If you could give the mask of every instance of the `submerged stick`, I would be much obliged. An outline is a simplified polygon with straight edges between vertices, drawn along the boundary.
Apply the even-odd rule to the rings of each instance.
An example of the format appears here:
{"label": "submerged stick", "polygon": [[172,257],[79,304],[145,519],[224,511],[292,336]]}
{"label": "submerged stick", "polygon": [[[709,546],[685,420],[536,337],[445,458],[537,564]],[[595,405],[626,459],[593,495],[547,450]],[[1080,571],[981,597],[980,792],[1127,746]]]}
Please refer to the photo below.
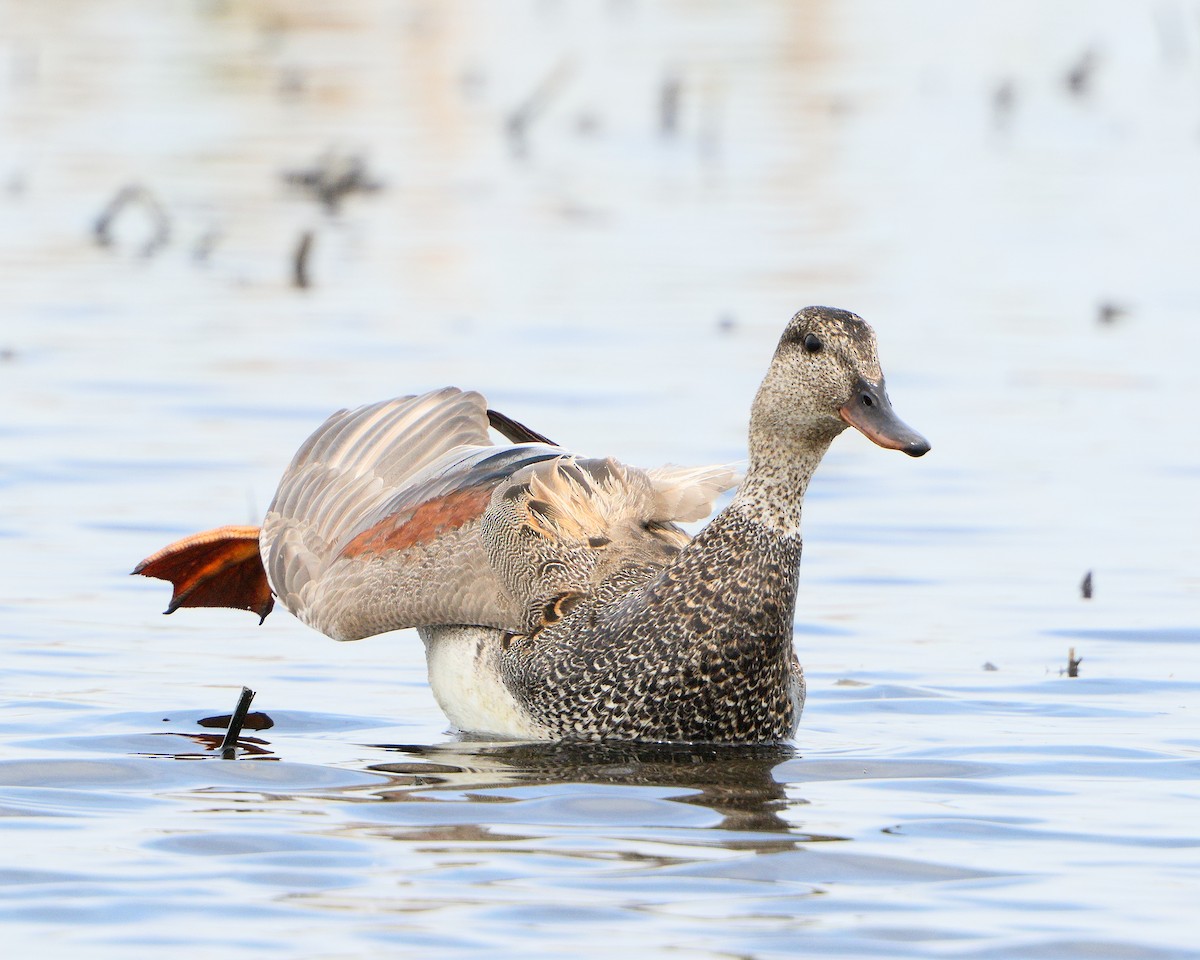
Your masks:
{"label": "submerged stick", "polygon": [[222,759],[234,759],[236,752],[236,747],[251,703],[256,693],[247,687],[243,687],[238,703],[230,719],[229,725],[220,747]]}

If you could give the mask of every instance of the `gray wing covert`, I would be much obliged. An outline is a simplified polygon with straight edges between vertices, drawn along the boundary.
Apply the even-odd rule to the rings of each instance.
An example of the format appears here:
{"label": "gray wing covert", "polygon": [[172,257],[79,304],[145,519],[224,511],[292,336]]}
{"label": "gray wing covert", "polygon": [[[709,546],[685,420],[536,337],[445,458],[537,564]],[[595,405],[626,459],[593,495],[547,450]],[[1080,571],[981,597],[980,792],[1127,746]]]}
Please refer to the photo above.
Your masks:
{"label": "gray wing covert", "polygon": [[285,473],[262,527],[261,551],[272,589],[283,604],[301,620],[336,639],[353,639],[407,626],[449,623],[475,623],[502,626],[512,620],[512,605],[492,571],[478,537],[478,520],[503,469],[496,456],[509,450],[509,461],[529,462],[530,457],[562,455],[558,448],[501,448],[490,444],[486,404],[480,395],[448,388],[420,396],[406,397],[334,414],[303,444]]}

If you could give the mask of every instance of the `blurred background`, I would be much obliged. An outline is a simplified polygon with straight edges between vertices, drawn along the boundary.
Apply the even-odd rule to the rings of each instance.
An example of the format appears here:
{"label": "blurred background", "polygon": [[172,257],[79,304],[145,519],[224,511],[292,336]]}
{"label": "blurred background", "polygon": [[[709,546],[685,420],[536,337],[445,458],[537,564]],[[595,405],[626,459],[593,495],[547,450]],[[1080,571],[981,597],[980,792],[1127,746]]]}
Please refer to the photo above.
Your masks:
{"label": "blurred background", "polygon": [[[896,411],[933,442],[932,454],[914,462],[848,434],[836,443],[810,492],[796,637],[811,683],[800,750],[872,768],[898,749],[948,756],[988,743],[1056,744],[1060,754],[1010,758],[1112,842],[1180,819],[1175,802],[1196,796],[1194,706],[1200,662],[1200,459],[1194,397],[1200,334],[1200,4],[1196,0],[1008,2],[528,0],[185,0],[0,0],[0,642],[5,649],[6,751],[33,763],[107,751],[117,772],[80,788],[102,792],[162,716],[229,710],[242,682],[259,689],[262,709],[307,711],[288,756],[357,770],[365,761],[345,724],[397,724],[374,741],[429,743],[445,737],[415,636],[337,646],[278,613],[257,631],[244,613],[194,610],[163,621],[168,587],[126,576],[135,562],[177,536],[224,523],[258,523],[295,448],[332,410],[448,384],[483,390],[493,405],[577,451],[647,465],[742,459],[749,402],[787,318],[809,302],[850,308],[874,324]],[[1130,886],[1085,864],[1142,854],[1099,847],[1035,896],[1076,900],[1061,932],[1079,950],[1086,932],[1178,956],[1184,930],[1171,898],[1137,900],[1164,880],[1157,854],[1122,867]],[[1077,755],[1118,748],[1192,765],[1191,786],[1150,803],[1127,781],[1140,826],[1117,820],[1110,799],[1058,778]],[[836,833],[859,841],[909,814],[909,793],[866,795],[867,815],[803,767],[775,774]],[[1011,946],[1009,908],[980,894],[976,931]],[[917,856],[973,864],[977,855],[937,832]],[[1084,660],[1077,685],[1061,678],[1071,649]],[[873,703],[897,696],[922,706],[879,713]],[[167,778],[149,793],[209,789]],[[127,839],[134,850],[158,849],[148,834]],[[78,731],[115,731],[101,746]]]}

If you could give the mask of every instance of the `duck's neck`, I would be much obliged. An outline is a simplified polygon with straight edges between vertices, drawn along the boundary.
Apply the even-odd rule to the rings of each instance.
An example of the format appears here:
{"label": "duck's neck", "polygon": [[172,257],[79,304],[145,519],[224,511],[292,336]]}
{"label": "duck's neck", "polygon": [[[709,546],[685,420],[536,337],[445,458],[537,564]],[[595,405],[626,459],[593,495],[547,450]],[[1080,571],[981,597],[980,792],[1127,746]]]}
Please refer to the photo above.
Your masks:
{"label": "duck's neck", "polygon": [[779,536],[798,537],[800,533],[802,505],[809,483],[821,460],[840,430],[825,425],[806,431],[791,431],[779,429],[756,410],[751,422],[749,470],[733,501],[728,509],[766,527]]}
{"label": "duck's neck", "polygon": [[[750,468],[733,502],[685,547],[677,563],[664,573],[664,582],[726,581],[727,588],[706,595],[711,602],[713,624],[724,618],[736,623],[739,632],[756,623],[750,632],[762,639],[777,640],[784,652],[791,650],[791,619],[795,601],[801,550],[800,528],[803,496],[820,461],[839,429],[822,426],[821,431],[776,432],[752,423]],[[686,606],[690,611],[702,605],[689,595]]]}

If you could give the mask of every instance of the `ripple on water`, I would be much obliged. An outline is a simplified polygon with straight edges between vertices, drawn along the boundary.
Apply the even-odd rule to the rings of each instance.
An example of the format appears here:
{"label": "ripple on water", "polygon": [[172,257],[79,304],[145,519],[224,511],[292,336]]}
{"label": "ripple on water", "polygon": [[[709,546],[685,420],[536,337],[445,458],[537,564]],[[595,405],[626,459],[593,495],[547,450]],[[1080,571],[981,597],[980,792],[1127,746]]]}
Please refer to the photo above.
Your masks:
{"label": "ripple on water", "polygon": [[989,843],[1008,842],[1062,843],[1073,845],[1107,847],[1111,845],[1171,849],[1200,848],[1200,838],[1184,834],[1165,836],[1120,836],[1053,829],[1039,829],[1033,825],[998,820],[963,817],[959,818],[937,818],[908,820],[886,830],[890,835],[961,840],[977,840]]}
{"label": "ripple on water", "polygon": [[1171,627],[1068,629],[1062,629],[1043,631],[1047,635],[1075,639],[1087,639],[1144,643],[1151,642],[1190,644],[1200,643],[1200,627],[1190,626]]}
{"label": "ripple on water", "polygon": [[[1068,685],[1053,680],[1041,684],[1002,688],[989,686],[985,688],[962,687],[924,688],[895,684],[840,681],[831,688],[821,690],[821,714],[838,715],[901,714],[915,716],[938,716],[1031,715],[1066,718],[1136,718],[1153,716],[1153,711],[1120,705],[1116,696],[1104,703],[1088,700],[1091,694],[1122,694],[1122,703],[1130,703],[1128,695],[1143,690],[1140,681],[1105,678],[1072,679]],[[1014,693],[1010,699],[998,699],[996,693]],[[813,699],[813,685],[810,681],[809,697]]]}
{"label": "ripple on water", "polygon": [[951,779],[964,780],[973,778],[994,777],[1006,771],[1002,765],[968,761],[928,759],[895,759],[861,758],[845,759],[827,758],[823,759],[798,759],[782,763],[775,771],[775,776],[783,782],[794,783],[823,782],[845,780]]}
{"label": "ripple on water", "polygon": [[716,878],[809,886],[831,883],[847,883],[883,886],[898,883],[921,883],[972,880],[1002,876],[997,872],[902,858],[865,855],[844,852],[826,853],[812,848],[761,854],[753,856],[663,868],[666,875]]}
{"label": "ripple on water", "polygon": [[45,789],[91,790],[120,794],[155,794],[171,790],[225,789],[301,793],[316,790],[377,786],[382,778],[369,773],[326,766],[280,761],[259,762],[210,760],[190,763],[167,759],[139,758],[112,758],[100,760],[70,759],[37,759],[0,761],[0,788],[29,787]]}

